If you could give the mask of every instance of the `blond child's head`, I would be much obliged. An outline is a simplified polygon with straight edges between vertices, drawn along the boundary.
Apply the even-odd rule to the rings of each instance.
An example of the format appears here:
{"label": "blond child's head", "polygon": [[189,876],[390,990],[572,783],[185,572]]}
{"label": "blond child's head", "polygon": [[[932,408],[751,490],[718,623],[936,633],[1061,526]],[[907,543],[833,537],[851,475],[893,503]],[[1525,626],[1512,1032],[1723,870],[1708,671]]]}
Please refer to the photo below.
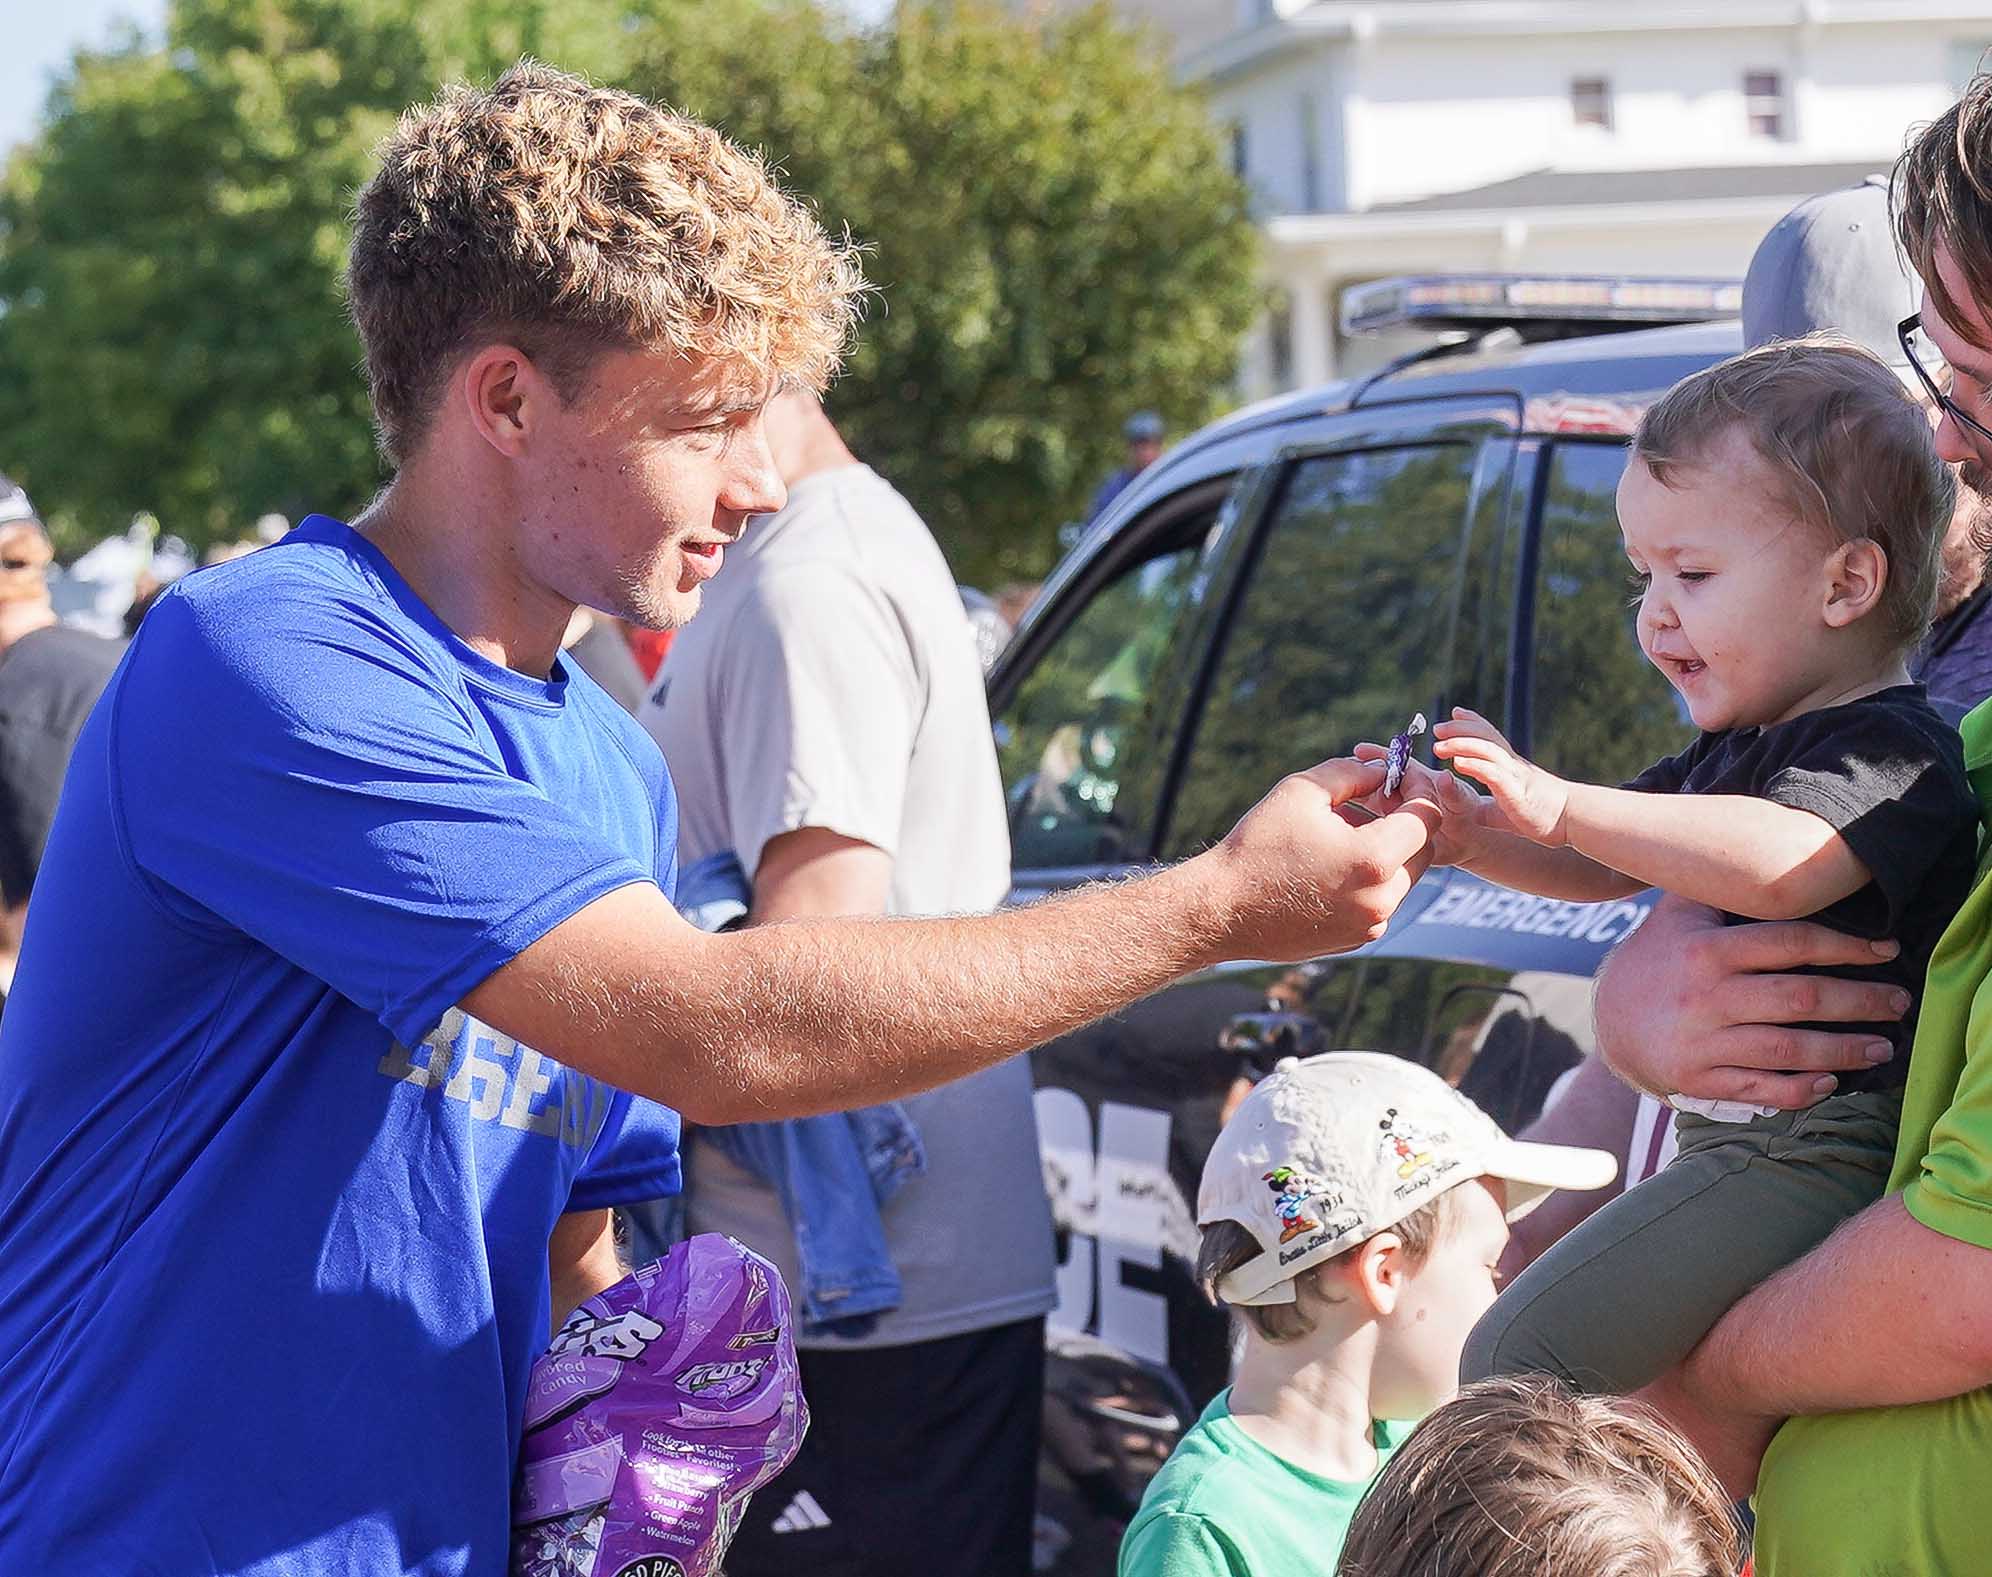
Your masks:
{"label": "blond child's head", "polygon": [[1246,1097],[1220,1134],[1205,1167],[1199,1195],[1199,1281],[1213,1297],[1239,1311],[1250,1343],[1314,1354],[1360,1339],[1369,1357],[1372,1416],[1397,1419],[1418,1417],[1452,1393],[1466,1336],[1492,1301],[1508,1222],[1558,1187],[1600,1188],[1614,1176],[1614,1161],[1602,1152],[1518,1143],[1431,1071],[1390,1055],[1338,1053],[1282,1063]]}
{"label": "blond child's head", "polygon": [[1817,335],[1762,346],[1685,379],[1645,413],[1617,496],[1621,529],[1639,589],[1639,639],[1649,659],[1675,684],[1697,725],[1705,730],[1776,723],[1886,682],[1928,627],[1937,593],[1943,543],[1954,512],[1956,477],[1935,454],[1927,416],[1890,370],[1868,351],[1838,336]]}
{"label": "blond child's head", "polygon": [[1344,1577],[1734,1577],[1744,1557],[1729,1503],[1713,1474],[1689,1445],[1640,1407],[1617,1399],[1575,1396],[1546,1378],[1477,1382],[1425,1419],[1388,1462],[1355,1513],[1337,1570]]}

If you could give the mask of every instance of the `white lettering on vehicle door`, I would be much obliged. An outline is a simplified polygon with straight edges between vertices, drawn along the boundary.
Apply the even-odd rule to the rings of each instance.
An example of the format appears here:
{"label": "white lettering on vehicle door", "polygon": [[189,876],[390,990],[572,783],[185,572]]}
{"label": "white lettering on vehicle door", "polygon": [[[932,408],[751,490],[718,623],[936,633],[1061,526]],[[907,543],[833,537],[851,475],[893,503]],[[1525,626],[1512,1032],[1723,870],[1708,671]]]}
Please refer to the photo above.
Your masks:
{"label": "white lettering on vehicle door", "polygon": [[1101,1103],[1098,1148],[1094,1147],[1091,1118],[1083,1101],[1071,1091],[1046,1086],[1034,1092],[1040,1140],[1055,1218],[1068,1229],[1068,1253],[1057,1272],[1058,1305],[1049,1318],[1054,1328],[1076,1332],[1092,1329],[1101,1339],[1145,1360],[1167,1363],[1167,1303],[1162,1294],[1124,1282],[1124,1265],[1160,1270],[1164,1247],[1195,1256],[1195,1229],[1167,1167],[1171,1118],[1166,1112],[1109,1101]]}

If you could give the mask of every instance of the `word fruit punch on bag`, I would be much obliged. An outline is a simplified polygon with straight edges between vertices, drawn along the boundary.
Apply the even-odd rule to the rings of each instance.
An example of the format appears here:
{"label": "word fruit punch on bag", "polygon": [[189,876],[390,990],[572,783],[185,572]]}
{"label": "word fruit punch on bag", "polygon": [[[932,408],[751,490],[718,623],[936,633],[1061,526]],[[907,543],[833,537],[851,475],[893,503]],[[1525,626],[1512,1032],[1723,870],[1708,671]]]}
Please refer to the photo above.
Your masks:
{"label": "word fruit punch on bag", "polygon": [[714,1577],[753,1492],[793,1459],[807,1426],[785,1288],[772,1265],[727,1237],[709,1234],[694,1237],[584,1304],[568,1319],[531,1373],[513,1518],[512,1573],[526,1577]]}

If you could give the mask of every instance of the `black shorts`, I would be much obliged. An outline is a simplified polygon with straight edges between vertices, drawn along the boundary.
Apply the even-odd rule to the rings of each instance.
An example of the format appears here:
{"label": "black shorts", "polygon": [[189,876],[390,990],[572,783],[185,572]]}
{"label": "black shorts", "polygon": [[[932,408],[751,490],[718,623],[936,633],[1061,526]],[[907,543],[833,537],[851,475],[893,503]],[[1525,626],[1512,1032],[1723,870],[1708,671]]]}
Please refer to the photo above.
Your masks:
{"label": "black shorts", "polygon": [[889,1348],[802,1351],[801,1377],[812,1420],[799,1455],[786,1471],[756,1493],[723,1565],[731,1577],[1029,1577],[1044,1369],[1042,1318],[953,1337]]}

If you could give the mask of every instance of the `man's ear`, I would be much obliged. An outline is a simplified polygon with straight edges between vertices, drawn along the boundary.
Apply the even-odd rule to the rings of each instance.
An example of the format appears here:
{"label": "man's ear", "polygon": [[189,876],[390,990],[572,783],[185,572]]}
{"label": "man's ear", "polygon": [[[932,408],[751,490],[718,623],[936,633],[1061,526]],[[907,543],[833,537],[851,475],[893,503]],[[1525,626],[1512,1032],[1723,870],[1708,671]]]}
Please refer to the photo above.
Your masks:
{"label": "man's ear", "polygon": [[1829,627],[1845,627],[1874,611],[1883,596],[1889,567],[1886,551],[1874,539],[1862,537],[1846,542],[1836,549],[1827,564],[1827,589],[1823,615]]}
{"label": "man's ear", "polygon": [[1374,1234],[1351,1254],[1346,1276],[1350,1289],[1373,1316],[1383,1319],[1392,1313],[1402,1295],[1408,1268],[1408,1258],[1402,1238],[1388,1230]]}
{"label": "man's ear", "polygon": [[479,437],[508,459],[519,459],[555,397],[552,388],[531,360],[518,347],[500,342],[485,345],[470,354],[460,365],[454,381],[472,426]]}

